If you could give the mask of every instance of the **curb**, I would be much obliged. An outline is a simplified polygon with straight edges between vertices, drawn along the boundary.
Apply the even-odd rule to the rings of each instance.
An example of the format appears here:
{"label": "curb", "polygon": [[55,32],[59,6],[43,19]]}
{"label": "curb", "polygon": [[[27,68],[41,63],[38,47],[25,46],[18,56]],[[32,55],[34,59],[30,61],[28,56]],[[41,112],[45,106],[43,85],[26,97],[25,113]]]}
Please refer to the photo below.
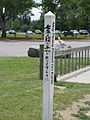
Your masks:
{"label": "curb", "polygon": [[73,38],[69,37],[71,38],[67,37],[69,38],[60,38],[63,40],[90,40],[90,38]]}
{"label": "curb", "polygon": [[2,40],[43,40],[43,38],[32,38],[30,37],[26,38],[20,37],[22,38],[0,38],[0,42]]}
{"label": "curb", "polygon": [[[28,38],[22,37],[21,38],[19,37],[17,38],[0,38],[0,41],[6,40],[4,41],[13,40],[44,40],[44,38],[36,38],[26,37]],[[67,38],[60,38],[63,40],[90,40],[90,36],[89,38],[73,38],[69,37]]]}

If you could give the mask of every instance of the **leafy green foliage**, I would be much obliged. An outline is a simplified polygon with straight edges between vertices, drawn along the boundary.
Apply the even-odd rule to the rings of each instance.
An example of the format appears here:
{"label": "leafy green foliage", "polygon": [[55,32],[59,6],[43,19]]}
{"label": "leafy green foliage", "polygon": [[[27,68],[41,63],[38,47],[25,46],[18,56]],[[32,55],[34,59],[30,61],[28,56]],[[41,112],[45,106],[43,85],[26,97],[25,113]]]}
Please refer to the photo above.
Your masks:
{"label": "leafy green foliage", "polygon": [[44,14],[46,10],[47,11],[51,10],[54,14],[55,12],[56,18],[56,29],[64,30],[77,29],[77,30],[82,29],[89,29],[90,27],[90,12],[89,14],[90,8],[90,0],[55,0],[55,2],[54,2],[51,0],[42,0],[44,1],[42,3]]}
{"label": "leafy green foliage", "polygon": [[[4,1],[1,0],[0,3],[0,18],[2,33],[2,37],[5,37],[6,36],[5,31],[5,25],[6,21],[10,19],[10,17],[13,21],[16,17],[17,19],[17,16],[22,14],[26,11],[28,11],[29,14],[31,11],[32,6],[35,6],[35,2],[32,0],[2,0]],[[5,8],[4,14],[3,12],[3,8]]]}
{"label": "leafy green foliage", "polygon": [[5,15],[8,16],[13,16],[14,17],[18,15],[19,14],[21,14],[27,10],[29,10],[33,5],[34,7],[34,1],[32,0],[18,0],[20,1],[16,0],[2,0],[4,1],[1,0],[0,3],[0,14],[2,14],[3,8],[4,6],[5,8]]}
{"label": "leafy green foliage", "polygon": [[12,24],[12,27],[16,30],[20,30],[20,23],[18,19],[15,19]]}

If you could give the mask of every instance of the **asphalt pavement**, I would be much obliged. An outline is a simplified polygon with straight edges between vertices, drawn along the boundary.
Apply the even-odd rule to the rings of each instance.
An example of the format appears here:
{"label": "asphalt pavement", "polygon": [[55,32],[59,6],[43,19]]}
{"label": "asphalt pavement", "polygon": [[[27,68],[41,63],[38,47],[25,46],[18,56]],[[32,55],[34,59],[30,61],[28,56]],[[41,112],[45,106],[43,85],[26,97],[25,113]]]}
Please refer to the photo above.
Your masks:
{"label": "asphalt pavement", "polygon": [[30,40],[32,41],[27,40],[29,41],[23,40],[18,40],[20,41],[16,40],[11,40],[13,41],[9,40],[11,41],[0,41],[0,56],[6,56],[4,57],[9,56],[19,56],[17,57],[22,56],[28,56],[27,53],[30,47],[32,47],[39,48],[39,44],[43,44],[41,43],[43,42],[39,41],[38,42],[34,41]]}
{"label": "asphalt pavement", "polygon": [[[31,40],[11,40],[13,41],[9,40],[7,41],[0,41],[0,56],[27,56],[27,52],[30,47],[40,48],[39,47],[40,44],[44,44],[45,43],[41,40],[35,40],[37,41],[33,40],[35,41]],[[72,46],[72,48],[85,46],[89,46],[90,45],[90,41],[88,40],[89,41],[83,40],[78,40],[76,41],[70,40],[64,42],[68,42],[66,43]]]}

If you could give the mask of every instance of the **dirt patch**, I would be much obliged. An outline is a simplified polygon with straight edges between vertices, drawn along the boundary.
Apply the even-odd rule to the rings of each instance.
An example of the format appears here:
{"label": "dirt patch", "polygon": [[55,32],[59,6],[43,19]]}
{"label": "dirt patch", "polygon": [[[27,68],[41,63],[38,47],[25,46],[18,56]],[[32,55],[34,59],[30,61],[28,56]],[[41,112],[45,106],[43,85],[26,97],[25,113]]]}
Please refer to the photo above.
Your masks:
{"label": "dirt patch", "polygon": [[[87,95],[83,98],[85,99],[81,99],[77,101],[72,103],[73,104],[69,105],[71,106],[59,112],[60,117],[59,115],[60,120],[79,120],[83,120],[81,118],[79,119],[79,117],[77,117],[78,113],[79,111],[80,113],[80,109],[83,108],[84,108],[84,109],[83,109],[85,113],[84,112],[85,116],[90,117],[90,109],[88,109],[86,111],[86,107],[87,108],[89,107],[90,108],[90,105],[90,104],[86,104],[86,102],[90,103],[90,95]],[[87,120],[89,120],[88,118]]]}
{"label": "dirt patch", "polygon": [[65,91],[66,87],[60,86],[54,86],[54,87],[58,94],[59,93],[63,93]]}

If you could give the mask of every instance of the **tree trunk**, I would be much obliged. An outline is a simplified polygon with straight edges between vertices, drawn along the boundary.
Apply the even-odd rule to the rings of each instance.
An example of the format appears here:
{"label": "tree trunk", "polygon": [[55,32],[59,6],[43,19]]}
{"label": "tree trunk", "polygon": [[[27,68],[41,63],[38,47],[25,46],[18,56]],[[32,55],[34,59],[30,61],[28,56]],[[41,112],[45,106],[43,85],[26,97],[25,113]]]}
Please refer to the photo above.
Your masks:
{"label": "tree trunk", "polygon": [[1,20],[2,32],[2,37],[6,37],[6,33],[5,26],[5,15],[3,14],[1,18],[3,20]]}

